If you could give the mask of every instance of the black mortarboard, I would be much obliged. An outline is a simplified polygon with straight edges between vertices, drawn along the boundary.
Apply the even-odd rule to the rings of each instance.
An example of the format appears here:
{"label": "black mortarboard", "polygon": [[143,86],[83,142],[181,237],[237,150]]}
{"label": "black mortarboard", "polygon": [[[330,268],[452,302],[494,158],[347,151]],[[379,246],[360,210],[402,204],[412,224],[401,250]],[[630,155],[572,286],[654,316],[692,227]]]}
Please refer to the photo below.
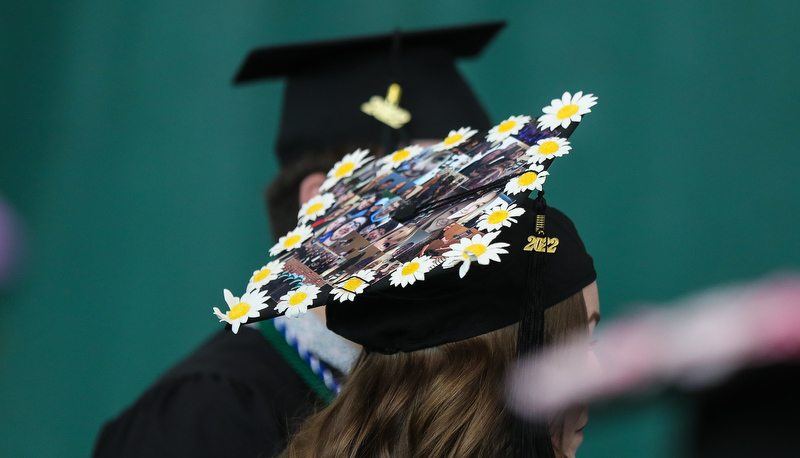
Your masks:
{"label": "black mortarboard", "polygon": [[[325,304],[328,328],[371,351],[386,353],[424,349],[477,336],[519,322],[517,354],[540,350],[544,339],[544,310],[580,291],[596,279],[593,263],[571,221],[561,211],[546,206],[541,185],[554,158],[568,153],[571,147],[567,139],[597,98],[580,92],[554,99],[538,119],[514,115],[484,133],[466,126],[450,132],[441,142],[425,149],[412,145],[378,159],[371,158],[361,148],[337,161],[319,190],[323,193],[305,203],[298,214],[298,227],[281,237],[269,253],[279,258],[254,272],[241,299],[224,290],[229,312],[213,309],[219,319],[231,324],[235,333],[242,323],[305,313],[307,309]],[[540,457],[554,456],[546,425],[514,423],[514,443],[522,457],[532,450]],[[540,190],[535,201],[527,197],[532,190]]]}
{"label": "black mortarboard", "polygon": [[[506,304],[493,311],[478,306],[464,326],[476,329],[474,334],[462,329],[441,331],[454,336],[445,338],[440,331],[450,326],[429,325],[424,319],[409,320],[409,344],[401,338],[391,344],[382,336],[374,346],[366,339],[351,339],[371,350],[385,352],[412,351],[489,332],[519,320],[519,311],[532,284],[527,283],[535,253],[543,253],[548,262],[541,271],[546,284],[534,288],[541,309],[551,306],[577,292],[593,281],[595,275],[591,260],[570,220],[556,209],[547,209],[541,196],[534,201],[527,197],[534,190],[541,191],[551,163],[571,150],[568,139],[583,115],[595,104],[596,96],[579,92],[554,99],[539,118],[512,116],[486,132],[465,128],[451,131],[441,142],[424,149],[414,144],[378,159],[371,158],[368,151],[360,149],[342,158],[329,172],[320,192],[301,207],[296,228],[280,238],[269,253],[278,258],[254,273],[247,287],[248,301],[258,301],[258,296],[269,296],[257,313],[245,316],[235,312],[218,316],[232,324],[270,319],[280,315],[296,316],[315,306],[329,305],[328,314],[336,301],[347,307],[360,303],[436,293],[430,304],[476,297],[469,288],[487,288],[486,300],[493,296]],[[283,299],[300,288],[304,292],[291,303]],[[474,285],[464,288],[464,275],[472,277]],[[429,290],[414,283],[431,283],[434,290]],[[482,326],[472,325],[481,320],[495,324]],[[342,286],[353,278],[361,279],[347,286]],[[415,259],[418,265],[403,269]],[[491,278],[481,287],[481,277]],[[331,317],[330,323],[340,323],[339,318]]]}
{"label": "black mortarboard", "polygon": [[[503,26],[504,21],[421,31],[399,31],[394,33],[349,39],[258,48],[250,52],[235,77],[235,84],[270,78],[287,77],[276,155],[283,166],[311,151],[327,147],[350,145],[404,143],[412,139],[436,138],[454,126],[469,126],[483,131],[492,126],[480,103],[455,66],[455,59],[475,57]],[[383,96],[394,82],[402,89],[398,106],[410,112],[411,120],[397,131],[363,112],[360,107],[374,96]]]}

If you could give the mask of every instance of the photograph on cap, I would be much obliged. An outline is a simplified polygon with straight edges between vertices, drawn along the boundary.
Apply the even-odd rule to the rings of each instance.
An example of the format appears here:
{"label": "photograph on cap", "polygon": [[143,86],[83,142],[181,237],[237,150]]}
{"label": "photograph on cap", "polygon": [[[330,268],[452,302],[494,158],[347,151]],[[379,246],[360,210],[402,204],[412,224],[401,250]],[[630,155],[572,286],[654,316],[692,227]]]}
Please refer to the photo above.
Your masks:
{"label": "photograph on cap", "polygon": [[452,222],[440,231],[440,236],[435,238],[429,243],[422,247],[421,251],[421,255],[429,256],[435,258],[442,257],[444,253],[450,250],[450,246],[455,243],[464,238],[469,238],[477,234],[481,233],[478,229],[465,227],[455,222]]}
{"label": "photograph on cap", "polygon": [[481,157],[475,160],[459,171],[469,179],[462,185],[468,189],[473,189],[486,185],[502,178],[502,177],[511,175],[526,166],[527,162],[519,159],[526,154],[528,146],[512,138],[508,138],[499,145],[489,150]]}
{"label": "photograph on cap", "polygon": [[397,210],[402,204],[404,200],[398,197],[392,199],[386,207],[380,211],[374,214],[371,219],[377,222],[387,223],[392,220],[390,218],[395,210]]}
{"label": "photograph on cap", "polygon": [[392,250],[386,253],[386,256],[391,256],[396,260],[402,262],[409,262],[414,258],[420,256],[423,248],[427,245],[426,241],[430,238],[431,234],[418,229],[414,231],[412,236],[400,244]]}
{"label": "photograph on cap", "polygon": [[405,196],[416,188],[416,184],[402,175],[397,173],[379,175],[368,183],[360,192],[388,192],[397,196]]}
{"label": "photograph on cap", "polygon": [[443,168],[448,168],[459,171],[474,161],[475,157],[480,155],[492,146],[487,143],[481,143],[464,154],[452,155],[440,165]]}
{"label": "photograph on cap", "polygon": [[347,242],[343,247],[341,252],[337,253],[340,257],[340,262],[334,267],[322,273],[326,281],[332,282],[336,282],[343,276],[353,274],[363,266],[371,262],[371,260],[381,257],[384,253],[380,249],[357,233],[353,232],[348,237]]}
{"label": "photograph on cap", "polygon": [[280,297],[301,286],[306,286],[311,285],[317,287],[321,287],[325,285],[325,281],[310,267],[306,264],[300,262],[296,259],[290,258],[284,262],[282,273],[278,274],[277,279],[269,283],[275,285],[272,290],[275,297]]}
{"label": "photograph on cap", "polygon": [[380,208],[375,209],[369,216],[370,221],[375,224],[380,224],[390,218],[391,214],[401,203],[401,197],[388,193],[384,193],[384,195],[390,194],[390,197],[384,197],[380,202]]}
{"label": "photograph on cap", "polygon": [[449,158],[452,153],[448,151],[436,151],[433,147],[429,147],[419,154],[399,166],[396,171],[417,184],[422,184],[431,177],[427,176],[431,171],[437,168]]}
{"label": "photograph on cap", "polygon": [[[390,218],[389,218],[388,213],[385,218],[381,218],[377,221],[362,227],[358,232],[366,239],[373,242],[381,238],[394,229],[400,224],[398,222]],[[388,211],[389,207],[372,216],[378,217],[380,213],[384,213]]]}
{"label": "photograph on cap", "polygon": [[437,201],[443,197],[449,194],[467,180],[467,177],[452,169],[443,167],[429,180],[422,185],[424,189],[419,193],[414,196],[414,202],[418,205],[433,201]]}
{"label": "photograph on cap", "polygon": [[317,239],[311,238],[300,246],[297,250],[297,259],[304,259],[303,263],[315,272],[323,272],[338,265],[342,260],[342,256],[334,252]]}
{"label": "photograph on cap", "polygon": [[367,218],[368,227],[373,225],[377,222],[374,218],[377,214],[385,210],[388,205],[389,198],[382,196],[386,193],[382,193],[376,202],[372,204],[365,215]]}
{"label": "photograph on cap", "polygon": [[433,235],[439,234],[444,228],[453,222],[450,218],[450,216],[454,215],[473,202],[471,199],[462,199],[464,200],[454,202],[453,204],[445,206],[443,208],[432,210],[425,220],[420,220],[417,224],[419,228]]}
{"label": "photograph on cap", "polygon": [[351,210],[346,214],[350,219],[360,217],[368,218],[371,213],[371,209],[382,197],[382,193],[378,191],[371,191],[361,197],[359,201],[351,206]]}
{"label": "photograph on cap", "polygon": [[328,213],[308,223],[308,225],[313,231],[315,237],[321,237],[326,234],[327,234],[326,238],[330,236],[329,232],[333,231],[346,221],[348,217],[347,215],[352,209],[352,205],[339,206],[338,204],[334,204]]}
{"label": "photograph on cap", "polygon": [[476,199],[470,201],[459,210],[448,217],[451,220],[463,225],[464,224],[478,214],[501,193],[498,191],[488,191],[490,192],[480,193]]}
{"label": "photograph on cap", "polygon": [[331,232],[331,235],[323,242],[332,252],[341,253],[347,250],[347,245],[350,243],[352,234],[357,234],[358,229],[365,225],[367,220],[366,216],[358,216],[354,217],[345,217],[349,218],[335,230]]}
{"label": "photograph on cap", "polygon": [[385,252],[398,244],[403,243],[412,236],[412,234],[418,229],[412,224],[407,224],[405,225],[400,225],[383,237],[374,242],[374,246]]}
{"label": "photograph on cap", "polygon": [[[457,170],[464,172],[464,170],[468,176],[477,167],[471,167],[465,171],[468,166],[482,162],[492,162],[497,159],[498,156],[502,155],[504,150],[517,143],[516,139],[509,137],[498,143],[490,143],[486,142],[469,151],[467,154],[471,159],[470,163]],[[525,149],[527,145],[522,144]]]}
{"label": "photograph on cap", "polygon": [[316,240],[323,243],[330,239],[334,232],[335,232],[350,219],[346,214],[341,214],[336,217],[322,225],[318,227],[315,233]]}

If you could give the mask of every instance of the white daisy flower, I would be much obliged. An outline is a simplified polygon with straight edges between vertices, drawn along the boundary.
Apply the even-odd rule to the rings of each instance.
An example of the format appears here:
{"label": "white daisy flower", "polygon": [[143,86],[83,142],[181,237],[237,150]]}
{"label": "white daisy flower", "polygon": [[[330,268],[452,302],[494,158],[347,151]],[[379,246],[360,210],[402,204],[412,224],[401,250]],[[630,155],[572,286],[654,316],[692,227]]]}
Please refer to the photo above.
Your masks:
{"label": "white daisy flower", "polygon": [[527,152],[530,157],[528,160],[529,163],[540,163],[547,159],[558,157],[568,154],[571,149],[570,142],[565,139],[557,137],[552,137],[538,140],[535,145],[531,146]]}
{"label": "white daisy flower", "polygon": [[494,143],[505,139],[512,135],[518,134],[524,125],[531,121],[531,117],[521,115],[519,116],[512,116],[491,129],[488,133],[486,139],[490,142]]}
{"label": "white daisy flower", "polygon": [[271,256],[275,256],[283,251],[290,251],[296,248],[313,235],[313,232],[311,228],[303,224],[301,224],[286,235],[279,238],[278,242],[268,251]]}
{"label": "white daisy flower", "polygon": [[282,296],[276,307],[278,313],[285,313],[285,317],[299,317],[300,313],[306,314],[309,305],[313,303],[321,289],[312,285],[304,285]]}
{"label": "white daisy flower", "polygon": [[516,203],[509,204],[504,202],[499,205],[490,209],[489,211],[482,216],[477,225],[477,228],[486,231],[492,231],[501,229],[503,227],[510,227],[512,223],[517,223],[516,217],[520,216],[525,213],[524,208],[517,207]]}
{"label": "white daisy flower", "polygon": [[321,192],[327,191],[342,179],[351,176],[355,170],[372,160],[372,157],[367,157],[369,153],[369,149],[357,149],[357,150],[344,156],[342,160],[338,161],[328,173],[327,178],[320,187]]}
{"label": "white daisy flower", "polygon": [[348,301],[352,301],[357,294],[361,294],[364,290],[375,277],[375,272],[370,270],[361,270],[345,281],[339,284],[331,291],[334,295],[334,299],[340,302]]}
{"label": "white daisy flower", "polygon": [[213,307],[213,313],[222,321],[229,323],[232,327],[232,332],[237,333],[241,325],[247,322],[249,318],[254,318],[260,316],[260,311],[268,306],[266,302],[269,297],[265,292],[254,291],[246,293],[240,298],[234,296],[229,290],[224,289],[224,298],[230,310],[223,314],[217,307]]}
{"label": "white daisy flower", "polygon": [[529,170],[521,175],[514,178],[509,181],[503,191],[506,195],[513,195],[525,191],[529,191],[534,189],[538,190],[542,190],[542,186],[550,172],[544,171],[544,164],[535,164],[529,168]]}
{"label": "white daisy flower", "polygon": [[488,265],[491,261],[500,262],[499,254],[505,254],[509,253],[504,248],[510,245],[503,242],[491,243],[501,232],[493,232],[485,235],[477,234],[470,238],[461,239],[460,241],[450,246],[451,250],[444,253],[445,260],[443,264],[443,268],[450,268],[461,263],[459,271],[459,275],[462,279],[469,270],[471,262],[475,261],[482,265]]}
{"label": "white daisy flower", "polygon": [[452,148],[463,143],[474,135],[478,131],[467,127],[463,127],[455,131],[451,130],[447,137],[440,143],[433,147],[433,151],[440,151]]}
{"label": "white daisy flower", "polygon": [[254,271],[247,287],[247,291],[251,291],[265,285],[278,277],[278,276],[283,270],[285,263],[278,260],[273,260],[258,270]]}
{"label": "white daisy flower", "polygon": [[327,210],[335,203],[336,199],[332,193],[326,193],[324,194],[316,195],[302,205],[298,213],[298,221],[302,223],[315,220],[320,216],[324,215]]}
{"label": "white daisy flower", "polygon": [[380,173],[387,173],[392,169],[397,167],[407,160],[412,158],[424,150],[424,148],[418,145],[412,145],[396,151],[390,155],[384,157],[380,159],[381,167]]}
{"label": "white daisy flower", "polygon": [[573,96],[569,92],[565,92],[561,99],[553,99],[550,106],[545,107],[542,112],[546,113],[538,118],[538,127],[552,130],[558,127],[567,128],[571,122],[579,122],[584,114],[591,112],[590,108],[596,104],[597,97],[592,94],[583,95],[582,90]]}
{"label": "white daisy flower", "polygon": [[406,263],[399,266],[391,275],[390,284],[394,286],[400,286],[404,287],[413,283],[418,280],[423,281],[426,273],[433,269],[437,265],[430,256],[419,256]]}

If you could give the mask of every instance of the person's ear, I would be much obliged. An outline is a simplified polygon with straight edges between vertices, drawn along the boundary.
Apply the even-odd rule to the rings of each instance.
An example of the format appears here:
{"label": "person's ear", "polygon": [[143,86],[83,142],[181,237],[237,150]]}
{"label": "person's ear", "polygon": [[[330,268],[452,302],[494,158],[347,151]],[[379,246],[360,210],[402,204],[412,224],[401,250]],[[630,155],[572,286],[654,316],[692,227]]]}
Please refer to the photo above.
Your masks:
{"label": "person's ear", "polygon": [[299,188],[299,203],[302,205],[313,197],[320,194],[319,189],[320,187],[326,179],[326,174],[319,172],[315,172],[306,176],[301,182]]}

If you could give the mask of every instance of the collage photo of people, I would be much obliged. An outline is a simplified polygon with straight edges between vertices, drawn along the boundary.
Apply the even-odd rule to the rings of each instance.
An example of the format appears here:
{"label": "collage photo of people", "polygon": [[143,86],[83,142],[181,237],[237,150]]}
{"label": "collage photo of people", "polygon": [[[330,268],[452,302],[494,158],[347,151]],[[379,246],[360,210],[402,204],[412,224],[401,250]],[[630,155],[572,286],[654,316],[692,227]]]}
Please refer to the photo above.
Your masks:
{"label": "collage photo of people", "polygon": [[[422,149],[410,158],[391,164],[387,158],[370,160],[349,176],[328,189],[335,201],[320,217],[307,223],[314,234],[295,249],[282,253],[278,258],[286,264],[277,281],[266,286],[270,297],[277,298],[301,284],[319,287],[341,283],[362,270],[372,271],[376,275],[369,283],[379,282],[400,266],[420,256],[430,256],[438,265],[451,245],[466,237],[486,233],[478,227],[479,220],[491,209],[503,204],[509,205],[528,196],[530,189],[509,196],[503,191],[509,179],[530,169],[534,159],[528,151],[532,143],[552,137],[565,138],[573,129],[539,130],[534,118],[515,135],[492,142],[484,135],[474,133],[458,146],[446,147],[441,143]],[[410,203],[417,212],[405,222],[391,217],[400,206]],[[545,175],[552,158],[541,160],[540,174]]]}

